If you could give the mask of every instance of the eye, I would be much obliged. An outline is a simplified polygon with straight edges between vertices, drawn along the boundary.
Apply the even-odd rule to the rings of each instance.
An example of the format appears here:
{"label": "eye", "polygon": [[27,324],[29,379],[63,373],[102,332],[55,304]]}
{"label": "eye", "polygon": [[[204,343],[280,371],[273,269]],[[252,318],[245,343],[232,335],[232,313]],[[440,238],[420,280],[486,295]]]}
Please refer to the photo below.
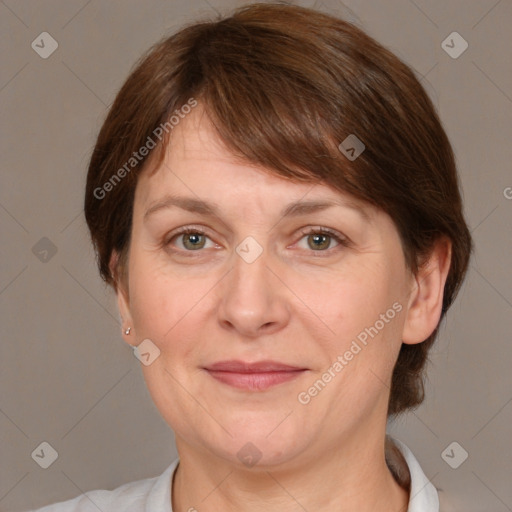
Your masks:
{"label": "eye", "polygon": [[[201,228],[195,227],[187,227],[171,234],[164,243],[165,246],[177,246],[177,252],[191,252],[198,251],[202,249],[216,247],[207,234]],[[315,252],[326,252],[335,249],[339,246],[349,246],[349,241],[344,236],[337,232],[326,228],[319,227],[300,230],[303,236],[300,240],[306,239],[307,247],[300,248],[313,250]],[[337,245],[331,248],[333,240]],[[211,246],[207,245],[210,240]]]}
{"label": "eye", "polygon": [[190,252],[191,251],[195,251],[206,248],[206,242],[209,238],[204,231],[198,228],[189,227],[181,230],[173,234],[165,243],[166,246],[171,245],[174,239],[177,242],[181,242],[181,248],[178,243],[178,249]]}
{"label": "eye", "polygon": [[300,231],[306,239],[307,245],[306,249],[311,249],[316,252],[324,252],[331,249],[331,244],[333,240],[338,244],[334,248],[338,246],[348,246],[348,240],[340,234],[332,230],[326,228],[322,228],[311,228]]}

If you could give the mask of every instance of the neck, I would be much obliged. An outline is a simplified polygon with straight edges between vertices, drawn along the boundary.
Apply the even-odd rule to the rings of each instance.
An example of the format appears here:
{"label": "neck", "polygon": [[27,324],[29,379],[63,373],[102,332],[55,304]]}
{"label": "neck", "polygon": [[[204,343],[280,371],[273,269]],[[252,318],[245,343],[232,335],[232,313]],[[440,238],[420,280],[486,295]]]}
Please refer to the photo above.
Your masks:
{"label": "neck", "polygon": [[377,439],[360,443],[344,443],[341,450],[322,453],[314,450],[314,456],[292,464],[275,466],[244,468],[225,460],[198,451],[177,438],[178,452],[186,454],[180,461],[173,484],[173,512],[245,511],[276,511],[283,512],[304,510],[349,512],[355,510],[359,512],[383,512],[391,510],[406,512],[408,507],[409,492],[397,483],[386,462],[386,456],[397,464],[396,454],[384,452],[385,441],[383,435]]}

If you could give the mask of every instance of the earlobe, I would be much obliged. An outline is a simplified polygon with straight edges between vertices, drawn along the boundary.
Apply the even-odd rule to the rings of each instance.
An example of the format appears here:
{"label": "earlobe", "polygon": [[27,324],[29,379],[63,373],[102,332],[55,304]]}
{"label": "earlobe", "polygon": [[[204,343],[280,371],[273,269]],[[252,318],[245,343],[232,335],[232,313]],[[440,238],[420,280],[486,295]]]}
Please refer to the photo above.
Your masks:
{"label": "earlobe", "polygon": [[451,241],[445,237],[441,237],[435,244],[428,258],[419,269],[414,278],[414,283],[411,288],[411,294],[402,336],[403,343],[410,344],[416,344],[425,341],[434,331],[440,320],[443,303],[444,289],[451,262]]}
{"label": "earlobe", "polygon": [[119,311],[122,319],[122,324],[121,326],[123,338],[125,342],[133,346],[137,345],[136,344],[136,336],[129,304],[129,300],[124,285],[121,283],[119,283],[117,289],[117,298]]}
{"label": "earlobe", "polygon": [[124,280],[118,271],[118,254],[114,251],[112,254],[109,265],[111,274],[115,280],[115,287],[119,312],[122,320],[121,329],[123,338],[125,342],[131,345],[136,345],[136,337],[130,307],[129,295]]}

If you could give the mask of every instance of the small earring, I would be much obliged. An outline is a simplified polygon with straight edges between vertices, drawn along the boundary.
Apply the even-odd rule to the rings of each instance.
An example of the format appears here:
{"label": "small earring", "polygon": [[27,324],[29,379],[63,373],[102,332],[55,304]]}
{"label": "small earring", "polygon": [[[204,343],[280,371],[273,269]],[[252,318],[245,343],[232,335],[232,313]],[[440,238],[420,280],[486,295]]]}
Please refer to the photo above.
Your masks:
{"label": "small earring", "polygon": [[125,335],[129,335],[131,331],[131,327],[129,327],[124,331]]}

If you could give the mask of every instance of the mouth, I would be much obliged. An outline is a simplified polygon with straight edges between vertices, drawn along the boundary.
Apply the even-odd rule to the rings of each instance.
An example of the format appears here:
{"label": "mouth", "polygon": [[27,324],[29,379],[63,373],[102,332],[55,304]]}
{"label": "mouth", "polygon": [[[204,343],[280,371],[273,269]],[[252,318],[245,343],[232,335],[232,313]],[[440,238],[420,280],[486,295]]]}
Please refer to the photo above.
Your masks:
{"label": "mouth", "polygon": [[306,368],[296,367],[273,361],[262,361],[254,363],[250,363],[232,360],[215,363],[204,368],[208,372],[210,376],[224,384],[240,389],[252,391],[263,391],[269,388],[296,379],[309,369]]}

